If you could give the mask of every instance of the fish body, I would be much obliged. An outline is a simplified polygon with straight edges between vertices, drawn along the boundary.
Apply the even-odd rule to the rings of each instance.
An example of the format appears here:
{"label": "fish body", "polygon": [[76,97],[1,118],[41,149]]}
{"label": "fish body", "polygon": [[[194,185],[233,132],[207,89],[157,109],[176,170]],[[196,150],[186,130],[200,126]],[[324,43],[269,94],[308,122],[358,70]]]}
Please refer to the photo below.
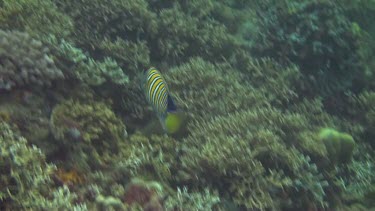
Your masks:
{"label": "fish body", "polygon": [[144,77],[143,83],[143,87],[147,101],[152,106],[162,125],[165,132],[172,134],[178,131],[181,125],[181,120],[180,116],[181,116],[179,112],[177,112],[177,108],[171,96],[170,96],[168,87],[162,75],[157,69],[152,67],[145,72]]}

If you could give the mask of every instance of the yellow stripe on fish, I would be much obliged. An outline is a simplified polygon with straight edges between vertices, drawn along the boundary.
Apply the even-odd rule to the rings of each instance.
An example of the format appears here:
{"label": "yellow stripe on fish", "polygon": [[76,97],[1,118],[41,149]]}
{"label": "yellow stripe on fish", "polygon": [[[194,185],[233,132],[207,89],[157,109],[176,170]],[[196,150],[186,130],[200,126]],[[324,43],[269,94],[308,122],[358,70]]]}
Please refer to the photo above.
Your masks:
{"label": "yellow stripe on fish", "polygon": [[182,121],[181,116],[181,112],[176,112],[176,107],[170,95],[169,96],[169,91],[166,83],[160,72],[156,68],[151,68],[145,72],[143,84],[144,89],[146,98],[149,103],[153,108],[157,115],[164,129],[168,133],[176,133],[179,129],[181,125]]}
{"label": "yellow stripe on fish", "polygon": [[163,77],[162,76],[159,71],[154,68],[150,68],[146,73],[146,78],[147,78],[145,90],[146,92],[146,97],[148,101],[152,106],[157,113],[159,115],[163,116],[166,114],[168,105],[168,89]]}

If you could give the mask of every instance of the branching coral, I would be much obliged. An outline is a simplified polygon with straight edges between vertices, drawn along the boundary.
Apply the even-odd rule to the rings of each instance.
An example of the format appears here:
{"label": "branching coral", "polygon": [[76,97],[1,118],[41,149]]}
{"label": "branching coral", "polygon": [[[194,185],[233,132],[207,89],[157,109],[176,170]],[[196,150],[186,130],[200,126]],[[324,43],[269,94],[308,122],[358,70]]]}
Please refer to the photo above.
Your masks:
{"label": "branching coral", "polygon": [[281,1],[268,6],[267,12],[261,11],[259,12],[261,24],[264,28],[259,33],[259,43],[258,47],[263,55],[268,55],[283,61],[289,60],[299,65],[304,77],[304,81],[308,85],[300,89],[309,92],[317,92],[320,94],[334,93],[344,91],[352,87],[352,81],[356,78],[361,76],[362,70],[359,64],[359,57],[357,53],[358,47],[358,38],[354,32],[353,34],[351,22],[344,15],[343,11],[332,3],[325,1],[308,2],[302,1],[283,4],[288,1]]}
{"label": "branching coral", "polygon": [[[371,147],[375,121],[374,92],[359,92],[365,88],[374,88],[371,40],[374,30],[372,22],[352,17],[362,11],[370,17],[374,9],[370,1],[286,0],[242,1],[220,0],[193,0],[189,1],[151,0],[44,0],[2,0],[0,11],[0,23],[4,29],[17,31],[0,31],[0,89],[13,89],[1,97],[0,119],[17,124],[29,142],[15,133],[4,123],[0,123],[0,209],[71,210],[87,209],[85,204],[73,207],[72,201],[87,201],[90,209],[106,210],[117,209],[230,210],[246,209],[261,210],[301,210],[340,209],[358,202],[370,208],[373,204],[369,199],[375,193],[372,174],[374,170]],[[150,121],[152,112],[147,108],[137,76],[152,63],[164,74],[171,95],[180,110],[189,116],[186,136],[179,138],[157,135],[145,125]],[[53,90],[42,90],[41,98],[29,97],[27,107],[15,105],[8,97],[21,93],[14,88],[25,87],[35,92],[35,84],[47,85],[63,76],[68,80],[53,84]],[[61,168],[55,174],[58,185],[70,184],[71,191],[65,186],[55,190],[48,175],[55,166],[47,164],[40,150],[29,145],[36,143],[48,152],[48,157]],[[165,191],[162,199],[153,195],[158,187],[145,185],[146,180],[161,184]],[[351,136],[330,130],[328,134],[319,134],[320,128],[334,128]],[[89,187],[78,185],[83,180],[77,172],[85,172],[84,182],[90,183]],[[90,87],[96,96],[88,96],[86,91],[75,87]],[[347,90],[356,92],[351,98],[341,93]],[[335,116],[326,113],[329,108],[336,108]],[[128,131],[116,113],[125,118]],[[129,181],[135,177],[144,178],[141,182]],[[347,148],[343,149],[342,140],[348,141]],[[354,148],[353,138],[362,154]],[[325,95],[335,94],[331,99]],[[363,82],[362,86],[350,89]]]}
{"label": "branching coral", "polygon": [[161,29],[157,35],[156,43],[158,44],[157,49],[152,49],[152,51],[150,52],[161,53],[162,58],[172,59],[172,61],[186,61],[186,59],[195,56],[200,56],[207,59],[216,59],[219,57],[229,57],[234,49],[237,45],[236,40],[230,35],[222,24],[202,17],[197,17],[189,15],[189,13],[182,12],[183,10],[179,4],[175,2],[174,7],[162,9],[159,15],[159,28]]}
{"label": "branching coral", "polygon": [[109,81],[115,84],[123,85],[129,82],[128,77],[124,74],[123,70],[118,66],[117,62],[109,58],[105,58],[104,62],[97,62],[92,59],[88,59],[86,63],[80,63],[76,69],[75,73],[78,79],[85,83],[90,85],[97,86],[102,84],[107,81]]}
{"label": "branching coral", "polygon": [[57,58],[58,62],[57,65],[63,70],[65,74],[71,77],[79,80],[83,83],[93,86],[98,86],[107,83],[118,85],[123,85],[127,84],[129,80],[128,77],[117,63],[116,61],[108,57],[104,58],[104,61],[100,62],[86,55],[81,49],[74,46],[71,43],[64,40],[58,40],[55,36],[51,36],[47,39],[49,44],[53,50],[53,55]]}
{"label": "branching coral", "polygon": [[[46,163],[44,155],[39,148],[32,146],[28,146],[27,140],[20,136],[10,128],[10,126],[1,121],[0,126],[1,131],[0,138],[0,164],[1,168],[0,173],[0,209],[30,209],[41,210],[54,208],[63,209],[73,209],[72,201],[75,195],[70,195],[69,190],[64,190],[69,195],[55,195],[49,200],[48,191],[51,191],[53,187],[50,179],[50,175],[56,166]],[[63,189],[58,189],[56,193],[61,191]]]}
{"label": "branching coral", "polygon": [[170,182],[174,180],[176,175],[173,173],[178,171],[178,154],[180,149],[180,145],[177,141],[170,137],[156,136],[152,136],[149,138],[140,134],[134,134],[124,143],[122,145],[120,154],[116,158],[114,164],[113,162],[114,168],[118,173],[128,177],[133,175],[133,177],[142,175],[159,181]]}
{"label": "branching coral", "polygon": [[45,85],[49,85],[53,79],[63,78],[63,73],[56,67],[47,47],[43,45],[40,41],[34,39],[26,33],[15,31],[0,31],[0,58],[1,62],[0,69],[0,88],[9,90],[17,86],[25,86],[30,84]]}
{"label": "branching coral", "polygon": [[211,210],[217,208],[216,206],[220,203],[220,199],[217,193],[212,193],[209,189],[205,189],[202,193],[200,192],[194,192],[188,191],[186,187],[181,189],[179,187],[176,192],[176,193],[167,199],[165,203],[165,208],[168,210],[177,210],[175,211],[192,210],[200,211]]}
{"label": "branching coral", "polygon": [[[373,154],[372,149],[368,149],[368,146],[362,144],[356,152],[355,152],[354,156],[359,158],[350,163],[346,169],[340,169],[340,174],[341,176],[337,179],[336,183],[342,187],[344,191],[342,199],[349,204],[357,204],[355,203],[363,204],[368,209],[373,208],[375,205],[372,199],[375,191],[375,180],[374,176],[375,168],[375,163]],[[345,206],[345,204],[342,205]]]}
{"label": "branching coral", "polygon": [[49,36],[52,34],[61,38],[68,37],[73,30],[73,23],[71,19],[66,15],[60,12],[54,3],[50,0],[19,0],[15,1],[11,0],[1,0],[0,17],[0,22],[2,29],[15,30],[25,31],[29,33],[34,36],[41,37]]}
{"label": "branching coral", "polygon": [[169,86],[171,94],[175,97],[178,105],[190,115],[194,118],[209,118],[219,114],[223,114],[233,112],[239,109],[253,106],[255,107],[265,105],[267,104],[264,94],[256,91],[252,86],[245,81],[242,80],[243,75],[237,71],[233,69],[227,64],[216,65],[206,61],[201,58],[193,58],[190,61],[172,69],[164,75]]}
{"label": "branching coral", "polygon": [[135,42],[122,40],[124,39],[117,38],[115,41],[105,40],[101,43],[99,48],[102,50],[105,55],[108,55],[115,59],[119,64],[122,67],[127,70],[127,74],[132,74],[130,75],[135,76],[140,73],[144,70],[148,68],[150,63],[149,52],[150,54],[146,41],[139,41]]}
{"label": "branching coral", "polygon": [[296,92],[296,84],[298,84],[301,77],[300,71],[295,65],[285,66],[277,62],[273,59],[269,58],[260,58],[256,59],[250,56],[246,51],[242,50],[238,50],[235,54],[235,56],[231,64],[242,73],[241,78],[245,81],[252,86],[257,89],[258,92],[263,92],[267,98],[269,103],[275,106],[279,106],[285,104],[287,104],[291,101],[295,100],[297,95]]}
{"label": "branching coral", "polygon": [[78,1],[68,0],[56,1],[58,6],[70,16],[75,22],[76,29],[74,33],[77,35],[77,42],[84,46],[88,50],[96,50],[96,46],[100,46],[102,40],[106,38],[110,40],[114,40],[118,37],[135,41],[135,40],[155,33],[157,29],[156,22],[156,15],[149,10],[147,2],[144,0],[126,1],[118,0],[108,0],[104,1],[100,0],[88,1],[82,0]]}
{"label": "branching coral", "polygon": [[[283,203],[282,196],[286,194],[293,201],[303,200],[303,204],[293,205],[304,207],[309,201],[317,206],[325,206],[324,197],[325,193],[323,189],[326,183],[313,163],[298,150],[303,145],[298,137],[299,133],[308,130],[308,123],[300,120],[296,121],[299,117],[291,114],[286,115],[272,109],[260,109],[243,111],[226,116],[218,117],[208,122],[194,123],[191,129],[191,135],[184,140],[186,151],[181,159],[185,171],[191,175],[190,181],[199,178],[199,182],[212,185],[220,190],[230,190],[229,196],[238,204],[251,208],[257,208],[261,209],[287,207],[292,205]],[[295,192],[296,183],[303,188]],[[312,188],[316,186],[321,188]]]}
{"label": "branching coral", "polygon": [[368,142],[370,144],[374,145],[373,138],[374,140],[375,134],[375,126],[374,128],[375,122],[375,92],[373,91],[365,91],[357,95],[353,95],[349,97],[350,107],[349,105],[348,112],[351,119],[364,127],[364,130],[362,134],[363,138],[363,140]]}

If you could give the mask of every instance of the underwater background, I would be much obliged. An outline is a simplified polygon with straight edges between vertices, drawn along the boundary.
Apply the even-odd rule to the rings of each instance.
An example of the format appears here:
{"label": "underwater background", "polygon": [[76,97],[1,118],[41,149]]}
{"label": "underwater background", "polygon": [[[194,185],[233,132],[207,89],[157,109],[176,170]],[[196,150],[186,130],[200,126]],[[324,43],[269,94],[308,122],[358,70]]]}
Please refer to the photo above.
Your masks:
{"label": "underwater background", "polygon": [[[153,211],[226,210],[230,211],[253,210],[300,210],[313,211],[336,210],[375,210],[375,0],[369,0],[78,0],[0,0],[0,210],[144,210]],[[155,111],[155,104],[144,96],[150,93],[141,80],[151,66],[158,70],[181,117],[177,131],[169,134],[163,127],[170,125],[164,116]]]}

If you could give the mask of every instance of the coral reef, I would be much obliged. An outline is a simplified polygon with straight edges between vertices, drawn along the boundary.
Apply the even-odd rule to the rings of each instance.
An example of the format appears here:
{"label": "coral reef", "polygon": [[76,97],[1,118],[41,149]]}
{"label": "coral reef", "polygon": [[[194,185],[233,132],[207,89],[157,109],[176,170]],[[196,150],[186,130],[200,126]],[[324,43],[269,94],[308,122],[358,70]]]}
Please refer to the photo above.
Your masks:
{"label": "coral reef", "polygon": [[[373,21],[375,5],[373,1],[285,0],[244,1],[214,0],[137,0],[133,1],[115,0],[2,0],[0,4],[0,114],[0,210],[367,210],[374,209],[375,182],[374,177],[375,98],[374,47],[375,25]],[[182,133],[172,136],[165,134],[145,99],[140,80],[150,65],[156,67],[163,75],[180,114],[187,116]]]}
{"label": "coral reef", "polygon": [[126,2],[120,0],[110,1],[109,0],[103,1],[98,0],[90,1],[81,0],[79,1],[65,0],[63,1],[56,1],[57,6],[73,19],[76,27],[74,33],[76,36],[76,41],[82,46],[91,51],[95,51],[95,49],[101,45],[102,41],[106,38],[114,41],[118,37],[122,37],[126,39],[135,41],[135,40],[154,33],[157,29],[156,20],[156,15],[150,11],[149,12],[147,1],[143,0],[139,0]]}
{"label": "coral reef", "polygon": [[[77,160],[85,160],[89,165],[94,166],[100,163],[107,162],[111,154],[117,154],[119,144],[126,133],[125,126],[116,116],[110,108],[105,103],[101,102],[90,101],[86,103],[74,100],[67,100],[57,105],[53,110],[51,116],[51,128],[53,136],[65,146],[69,148],[67,153],[77,155],[71,158],[73,162],[77,162]],[[83,168],[83,166],[79,166],[79,168]]]}
{"label": "coral reef", "polygon": [[170,93],[176,99],[176,103],[194,119],[202,118],[206,119],[210,118],[214,115],[224,114],[236,111],[239,109],[251,106],[258,106],[267,105],[267,98],[260,92],[255,91],[253,87],[246,80],[242,80],[242,75],[238,71],[234,70],[227,64],[214,64],[206,61],[201,58],[194,58],[189,61],[172,69],[165,74],[165,78],[170,88]]}
{"label": "coral reef", "polygon": [[259,11],[263,28],[259,33],[258,47],[260,52],[264,55],[271,56],[282,61],[290,61],[300,66],[305,85],[301,89],[305,92],[310,93],[318,93],[321,95],[328,95],[331,93],[345,91],[351,88],[353,80],[363,76],[363,69],[359,65],[358,44],[358,37],[352,30],[352,24],[341,9],[333,3],[324,0],[311,2],[306,1],[296,2],[281,1],[277,2],[270,1],[273,5],[270,4],[266,12]]}
{"label": "coral reef", "polygon": [[52,35],[58,36],[60,38],[68,37],[72,33],[73,29],[73,22],[71,18],[67,15],[60,12],[54,3],[50,0],[20,0],[16,1],[8,0],[4,0],[1,2],[0,15],[0,23],[3,29],[24,31],[34,36],[41,38]]}
{"label": "coral reef", "polygon": [[53,79],[63,78],[63,74],[61,70],[56,67],[53,59],[49,53],[49,49],[39,41],[34,39],[26,33],[15,31],[0,31],[0,38],[1,36],[0,44],[1,48],[0,55],[1,60],[0,79],[0,88],[3,89],[9,90],[17,86],[25,86],[30,84],[43,85],[49,85]]}
{"label": "coral reef", "polygon": [[348,115],[352,121],[364,126],[364,131],[362,134],[363,139],[373,146],[374,146],[373,140],[375,136],[375,127],[374,129],[375,121],[375,91],[365,91],[357,95],[353,95],[349,96],[349,105],[350,105],[347,109]]}
{"label": "coral reef", "polygon": [[168,198],[166,202],[165,201],[165,206],[166,210],[174,210],[178,211],[187,210],[195,210],[200,211],[218,209],[218,204],[220,203],[220,199],[217,193],[212,193],[209,189],[205,189],[202,193],[198,192],[189,192],[186,187],[182,189],[178,188],[175,194]]}
{"label": "coral reef", "polygon": [[126,69],[127,74],[132,76],[136,75],[142,71],[140,70],[148,69],[150,65],[150,61],[149,54],[150,54],[147,43],[144,41],[140,41],[134,42],[118,38],[115,41],[105,40],[100,44],[100,50],[106,55],[108,55],[113,58],[118,62],[120,66]]}
{"label": "coral reef", "polygon": [[[50,176],[55,167],[55,165],[47,164],[44,156],[40,149],[35,146],[28,146],[26,139],[25,139],[12,130],[10,126],[1,121],[0,126],[1,130],[0,141],[0,164],[1,168],[0,173],[0,201],[1,203],[0,208],[5,210],[22,209],[49,209],[53,208],[64,209],[71,209],[75,206],[72,203],[75,195],[70,195],[69,190],[59,189],[54,193],[58,194],[50,197],[53,199],[49,199],[48,193],[53,187],[51,181]],[[62,190],[67,194],[60,194]]]}
{"label": "coral reef", "polygon": [[63,70],[65,74],[71,78],[76,79],[82,82],[91,86],[98,86],[107,83],[123,86],[129,82],[128,77],[117,63],[117,62],[109,57],[104,58],[104,61],[100,62],[85,54],[81,49],[76,47],[71,43],[62,39],[61,41],[54,36],[50,36],[47,40],[49,45],[53,48],[53,55],[60,61],[57,65]]}
{"label": "coral reef", "polygon": [[121,151],[118,156],[114,160],[113,165],[116,172],[124,177],[130,177],[143,176],[157,181],[170,182],[175,180],[176,175],[172,172],[178,172],[178,163],[179,159],[178,156],[180,149],[180,143],[173,139],[174,138],[155,135],[148,137],[138,133],[133,134],[135,135],[130,136],[126,143],[121,144]]}
{"label": "coral reef", "polygon": [[[197,122],[192,126],[190,136],[185,139],[186,151],[181,159],[184,170],[190,177],[185,178],[193,184],[200,183],[209,184],[225,193],[229,190],[229,196],[238,204],[251,209],[285,208],[289,206],[307,206],[302,203],[310,203],[318,207],[325,207],[325,189],[326,183],[317,170],[316,165],[312,163],[309,158],[304,156],[296,147],[301,148],[299,134],[309,129],[309,124],[298,119],[298,115],[284,114],[274,109],[262,109],[258,110],[247,110],[228,115],[217,117],[211,121],[201,123]],[[291,202],[286,202],[282,199],[283,195],[287,195]],[[294,190],[298,185],[303,189]],[[197,182],[194,178],[200,178]]]}
{"label": "coral reef", "polygon": [[138,179],[133,179],[127,186],[126,190],[125,191],[125,195],[123,200],[125,204],[132,206],[136,205],[140,205],[143,210],[150,210],[161,211],[163,210],[163,206],[161,200],[161,195],[163,191],[161,185],[156,182],[149,182]]}

